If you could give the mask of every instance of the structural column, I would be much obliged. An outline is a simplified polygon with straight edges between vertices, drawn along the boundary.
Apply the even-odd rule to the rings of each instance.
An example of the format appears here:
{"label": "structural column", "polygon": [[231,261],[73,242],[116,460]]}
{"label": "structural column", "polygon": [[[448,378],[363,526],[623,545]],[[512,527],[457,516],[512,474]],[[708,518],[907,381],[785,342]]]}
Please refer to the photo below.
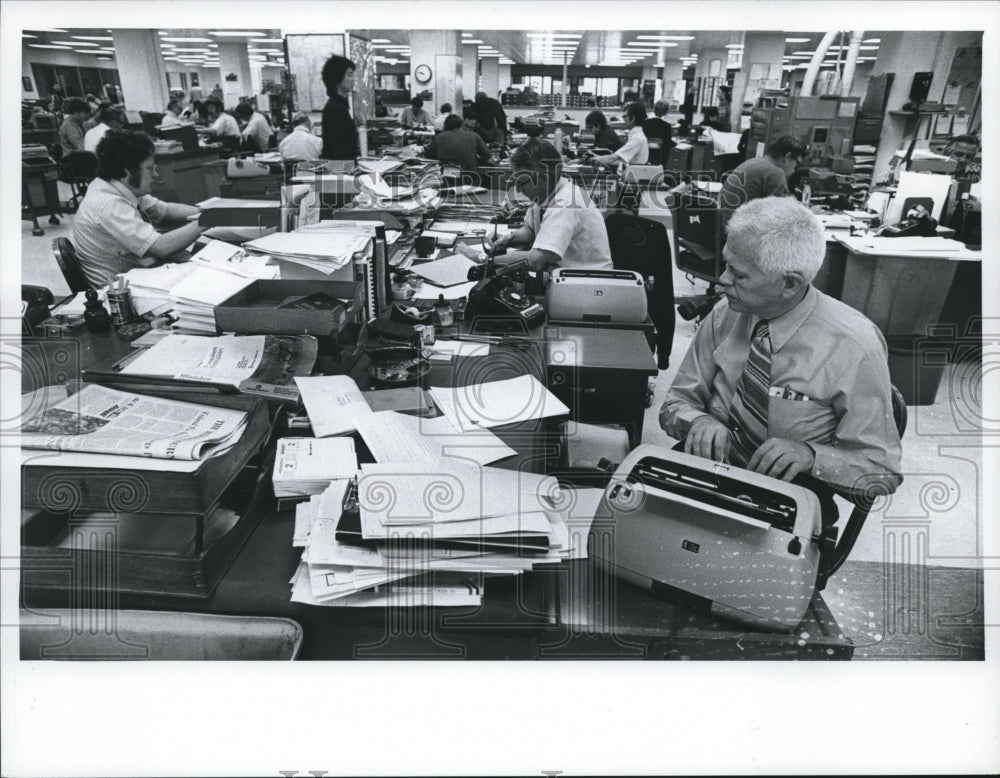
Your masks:
{"label": "structural column", "polygon": [[219,42],[220,82],[223,93],[224,106],[228,109],[233,109],[239,102],[239,98],[243,96],[249,96],[254,93],[248,51],[246,42],[242,40],[237,42]]}
{"label": "structural column", "polygon": [[683,66],[680,61],[672,61],[666,63],[663,68],[663,73],[662,98],[668,102],[682,104],[684,97],[684,93],[682,89],[675,94],[676,85],[679,82],[683,83]]}
{"label": "structural column", "polygon": [[783,69],[783,61],[785,46],[785,33],[759,33],[747,32],[744,38],[744,47],[741,70],[735,76],[732,98],[732,114],[734,131],[738,130],[743,105],[746,101],[755,102],[758,95],[763,89],[780,88]]}
{"label": "structural column", "polygon": [[499,65],[499,59],[495,57],[483,57],[482,62],[481,85],[481,91],[485,92],[490,98],[497,98],[500,90],[499,79],[500,66]]}
{"label": "structural column", "polygon": [[116,55],[116,62],[126,109],[132,111],[163,112],[169,100],[169,92],[165,63],[159,53],[160,49],[159,37],[154,30],[114,29],[112,34]]}
{"label": "structural column", "polygon": [[[441,104],[449,102],[460,116],[463,93],[463,61],[461,49],[461,37],[459,32],[446,30],[413,30],[410,34],[410,71],[411,93],[416,94],[428,89],[432,94],[432,104],[425,106],[430,114],[436,114]],[[431,79],[424,83],[417,82],[415,75],[416,69],[423,64],[431,70]]]}
{"label": "structural column", "polygon": [[473,99],[478,89],[479,67],[478,46],[475,44],[461,44],[462,68],[462,73],[463,77],[462,82],[464,96],[468,99]]}

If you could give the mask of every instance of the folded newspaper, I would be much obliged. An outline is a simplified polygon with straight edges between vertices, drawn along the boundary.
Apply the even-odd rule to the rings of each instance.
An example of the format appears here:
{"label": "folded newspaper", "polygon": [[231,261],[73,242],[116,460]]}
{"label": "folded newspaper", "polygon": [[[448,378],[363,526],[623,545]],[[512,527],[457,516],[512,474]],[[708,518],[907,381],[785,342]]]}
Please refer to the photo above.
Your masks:
{"label": "folded newspaper", "polygon": [[87,385],[80,391],[54,404],[42,407],[21,426],[21,444],[23,448],[167,459],[202,460],[228,449],[238,441],[247,425],[248,417],[245,412],[124,392],[95,385]]}

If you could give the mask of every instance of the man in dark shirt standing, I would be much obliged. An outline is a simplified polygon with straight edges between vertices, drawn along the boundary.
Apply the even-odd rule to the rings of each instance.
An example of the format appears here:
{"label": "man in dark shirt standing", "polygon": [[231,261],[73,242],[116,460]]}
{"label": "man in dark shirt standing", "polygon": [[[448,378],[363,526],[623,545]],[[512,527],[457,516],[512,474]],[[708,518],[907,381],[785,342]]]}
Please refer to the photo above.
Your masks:
{"label": "man in dark shirt standing", "polygon": [[464,172],[477,173],[478,163],[486,163],[490,161],[489,151],[481,137],[475,132],[463,128],[463,120],[452,113],[445,120],[443,131],[435,136],[423,153],[429,158],[456,165]]}
{"label": "man in dark shirt standing", "polygon": [[488,97],[483,91],[476,94],[475,103],[476,116],[478,123],[477,130],[487,143],[504,144],[507,132],[507,117],[499,101]]}
{"label": "man in dark shirt standing", "polygon": [[355,76],[355,65],[351,60],[334,54],[327,61],[322,70],[322,78],[329,97],[322,114],[322,133],[323,139],[322,158],[333,160],[354,160],[359,154],[358,130],[349,108],[348,95],[353,91]]}

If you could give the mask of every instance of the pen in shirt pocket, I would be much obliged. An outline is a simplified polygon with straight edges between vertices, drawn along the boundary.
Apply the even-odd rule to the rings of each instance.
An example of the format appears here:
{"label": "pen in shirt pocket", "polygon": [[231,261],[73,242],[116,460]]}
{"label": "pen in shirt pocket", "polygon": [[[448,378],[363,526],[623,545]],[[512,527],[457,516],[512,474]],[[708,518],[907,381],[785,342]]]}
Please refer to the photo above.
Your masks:
{"label": "pen in shirt pocket", "polygon": [[786,387],[772,386],[769,390],[769,396],[778,399],[798,401],[808,401],[811,399],[808,395]]}

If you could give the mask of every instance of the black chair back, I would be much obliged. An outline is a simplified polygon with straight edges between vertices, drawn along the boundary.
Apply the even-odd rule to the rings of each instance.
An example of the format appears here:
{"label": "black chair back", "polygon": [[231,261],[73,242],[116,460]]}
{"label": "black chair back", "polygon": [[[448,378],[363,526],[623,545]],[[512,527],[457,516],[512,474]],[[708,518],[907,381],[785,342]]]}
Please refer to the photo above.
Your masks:
{"label": "black chair back", "polygon": [[722,252],[724,244],[723,219],[717,204],[713,199],[696,195],[682,195],[673,211],[674,228],[678,246],[676,261],[678,269],[713,284],[719,283],[725,268]]}
{"label": "black chair back", "polygon": [[70,289],[74,293],[83,292],[91,286],[86,279],[80,265],[78,257],[72,244],[67,238],[55,238],[52,243],[53,254]]}
{"label": "black chair back", "polygon": [[66,157],[66,161],[69,167],[71,174],[74,183],[78,183],[89,184],[96,176],[98,164],[97,156],[93,152],[85,151],[71,151]]}

